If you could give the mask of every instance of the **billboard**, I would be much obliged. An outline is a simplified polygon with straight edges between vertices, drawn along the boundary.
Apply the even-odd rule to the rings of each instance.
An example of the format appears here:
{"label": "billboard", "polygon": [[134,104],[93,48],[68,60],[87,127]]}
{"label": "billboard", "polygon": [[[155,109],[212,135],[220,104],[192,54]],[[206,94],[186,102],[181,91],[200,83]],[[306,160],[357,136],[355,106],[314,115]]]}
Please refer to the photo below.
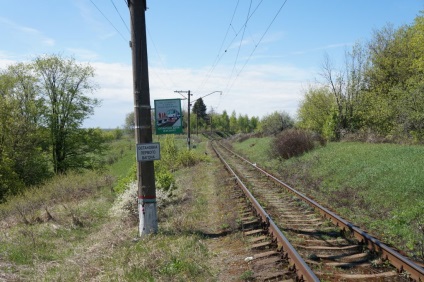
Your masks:
{"label": "billboard", "polygon": [[181,99],[165,99],[161,100],[154,100],[155,116],[155,122],[156,134],[178,134],[183,133],[183,127],[181,105]]}

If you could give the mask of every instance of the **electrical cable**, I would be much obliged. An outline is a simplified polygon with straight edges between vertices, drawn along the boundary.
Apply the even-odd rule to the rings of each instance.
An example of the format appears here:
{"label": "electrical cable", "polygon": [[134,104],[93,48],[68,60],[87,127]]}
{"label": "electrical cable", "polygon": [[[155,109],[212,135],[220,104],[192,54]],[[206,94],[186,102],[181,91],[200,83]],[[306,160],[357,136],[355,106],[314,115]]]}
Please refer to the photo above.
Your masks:
{"label": "electrical cable", "polygon": [[125,38],[122,34],[112,23],[105,15],[92,0],[90,0],[90,1],[103,16],[112,26],[120,35],[126,43],[127,42],[129,41],[126,39]]}
{"label": "electrical cable", "polygon": [[114,0],[111,0],[111,2],[113,5],[115,9],[122,21],[129,33],[131,33],[130,30],[122,17],[117,8],[114,2],[112,1]]}
{"label": "electrical cable", "polygon": [[220,59],[220,55],[226,39],[228,39],[227,38],[230,28],[234,28],[232,25],[233,20],[237,10],[240,0],[238,0],[235,8],[232,15],[229,26],[228,27],[226,33],[219,49],[218,54],[211,68],[208,72],[204,79],[198,88],[201,89],[207,81],[215,68]]}
{"label": "electrical cable", "polygon": [[[199,88],[201,88],[205,85],[207,81],[210,77],[212,73],[220,61],[227,52],[227,51],[233,43],[234,41],[238,36],[242,30],[247,24],[252,17],[258,9],[261,4],[262,4],[263,0],[261,0],[247,19],[240,29],[236,32],[233,26],[232,27],[232,22],[231,20],[230,27],[234,30],[235,34],[235,35],[224,51],[224,52],[220,54],[218,52],[218,57],[215,61],[214,65],[211,68],[211,69],[206,76],[201,85]],[[238,2],[237,4],[236,8],[237,10]],[[222,49],[222,47],[220,50],[221,53]],[[235,10],[234,13],[236,12]]]}
{"label": "electrical cable", "polygon": [[[173,86],[173,88],[176,88],[176,84],[175,83],[172,79],[172,78],[169,74],[167,69],[164,63],[163,62],[162,58],[159,53],[157,48],[150,33],[149,29],[147,29],[147,33],[152,44],[155,50],[157,55],[162,66],[165,71],[166,75],[167,75],[169,80]],[[160,79],[162,82],[164,81],[160,78]]]}
{"label": "electrical cable", "polygon": [[265,31],[261,37],[259,41],[255,46],[242,68],[240,70],[230,87],[226,93],[228,93],[231,91],[232,87],[242,71],[243,71],[245,67],[250,60],[253,54],[256,50],[259,45],[260,44],[267,33],[277,17],[285,5],[288,0],[285,0],[270,23]]}
{"label": "electrical cable", "polygon": [[249,20],[250,11],[252,3],[252,0],[250,2],[250,3],[248,12],[246,22],[245,22],[243,31],[242,35],[238,48],[236,56],[231,73],[228,80],[226,88],[227,89],[232,77],[237,64],[237,62],[239,55],[242,43],[243,43],[244,35],[246,30],[247,24],[248,18]]}

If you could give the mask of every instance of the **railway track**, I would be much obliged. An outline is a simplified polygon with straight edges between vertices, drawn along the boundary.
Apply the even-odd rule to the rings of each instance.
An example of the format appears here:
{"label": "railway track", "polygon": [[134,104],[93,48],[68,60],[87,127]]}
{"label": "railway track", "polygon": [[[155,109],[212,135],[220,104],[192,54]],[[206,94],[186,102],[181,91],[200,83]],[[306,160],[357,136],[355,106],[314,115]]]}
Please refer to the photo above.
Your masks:
{"label": "railway track", "polygon": [[232,174],[240,189],[235,192],[235,197],[239,198],[245,205],[242,221],[244,232],[251,242],[254,255],[250,258],[253,270],[259,272],[256,276],[257,280],[300,281],[424,281],[424,268],[414,263],[360,229],[279,180],[271,174],[217,142],[213,140],[212,147],[227,169]]}

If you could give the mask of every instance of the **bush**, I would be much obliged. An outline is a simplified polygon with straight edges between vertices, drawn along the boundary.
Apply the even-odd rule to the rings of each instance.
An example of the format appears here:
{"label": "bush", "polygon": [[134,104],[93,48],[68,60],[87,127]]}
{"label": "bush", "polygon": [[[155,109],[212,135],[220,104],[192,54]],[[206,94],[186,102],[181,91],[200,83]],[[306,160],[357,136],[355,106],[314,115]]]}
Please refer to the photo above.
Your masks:
{"label": "bush", "polygon": [[172,191],[176,188],[175,182],[175,178],[173,174],[169,171],[165,170],[161,170],[156,173],[156,188],[167,192],[172,195]]}
{"label": "bush", "polygon": [[260,127],[260,131],[266,136],[275,135],[287,129],[291,129],[294,125],[294,121],[290,116],[288,113],[275,111],[275,112],[262,118],[261,120]]}
{"label": "bush", "polygon": [[185,167],[189,167],[193,166],[200,161],[200,157],[195,155],[196,154],[192,151],[188,150],[183,150],[185,151],[181,151],[178,156],[177,161],[178,166]]}
{"label": "bush", "polygon": [[302,130],[289,129],[281,132],[282,133],[278,134],[271,144],[271,154],[275,155],[284,159],[288,159],[292,157],[298,156],[315,148],[315,139],[321,142],[318,138],[314,137],[312,133]]}
{"label": "bush", "polygon": [[124,177],[119,179],[118,182],[114,188],[113,188],[115,192],[119,193],[118,194],[122,193],[127,189],[129,184],[136,180],[137,180],[137,167],[135,163],[128,172],[126,176]]}

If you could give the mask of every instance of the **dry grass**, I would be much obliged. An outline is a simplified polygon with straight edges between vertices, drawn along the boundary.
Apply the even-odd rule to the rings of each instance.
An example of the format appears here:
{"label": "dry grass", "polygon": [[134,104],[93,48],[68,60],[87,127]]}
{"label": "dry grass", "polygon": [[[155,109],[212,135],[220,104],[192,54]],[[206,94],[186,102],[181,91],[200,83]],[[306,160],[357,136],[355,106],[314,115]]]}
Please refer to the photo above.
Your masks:
{"label": "dry grass", "polygon": [[[249,267],[243,260],[247,255],[238,230],[236,207],[229,199],[230,183],[225,182],[227,177],[218,163],[203,163],[177,172],[178,189],[172,198],[160,198],[158,204],[159,234],[137,238],[137,216],[133,206],[127,204],[133,202],[134,192],[130,192],[119,200],[112,202],[111,189],[106,185],[98,187],[94,185],[94,193],[86,193],[78,188],[69,201],[62,196],[53,198],[58,200],[45,199],[42,204],[35,205],[34,211],[26,216],[30,223],[24,223],[23,217],[13,209],[4,209],[1,220],[0,243],[0,280],[66,281],[218,281],[238,280]],[[103,178],[96,179],[90,175],[95,184]],[[33,220],[33,216],[40,217],[41,221]],[[78,187],[74,182],[71,187]]]}

